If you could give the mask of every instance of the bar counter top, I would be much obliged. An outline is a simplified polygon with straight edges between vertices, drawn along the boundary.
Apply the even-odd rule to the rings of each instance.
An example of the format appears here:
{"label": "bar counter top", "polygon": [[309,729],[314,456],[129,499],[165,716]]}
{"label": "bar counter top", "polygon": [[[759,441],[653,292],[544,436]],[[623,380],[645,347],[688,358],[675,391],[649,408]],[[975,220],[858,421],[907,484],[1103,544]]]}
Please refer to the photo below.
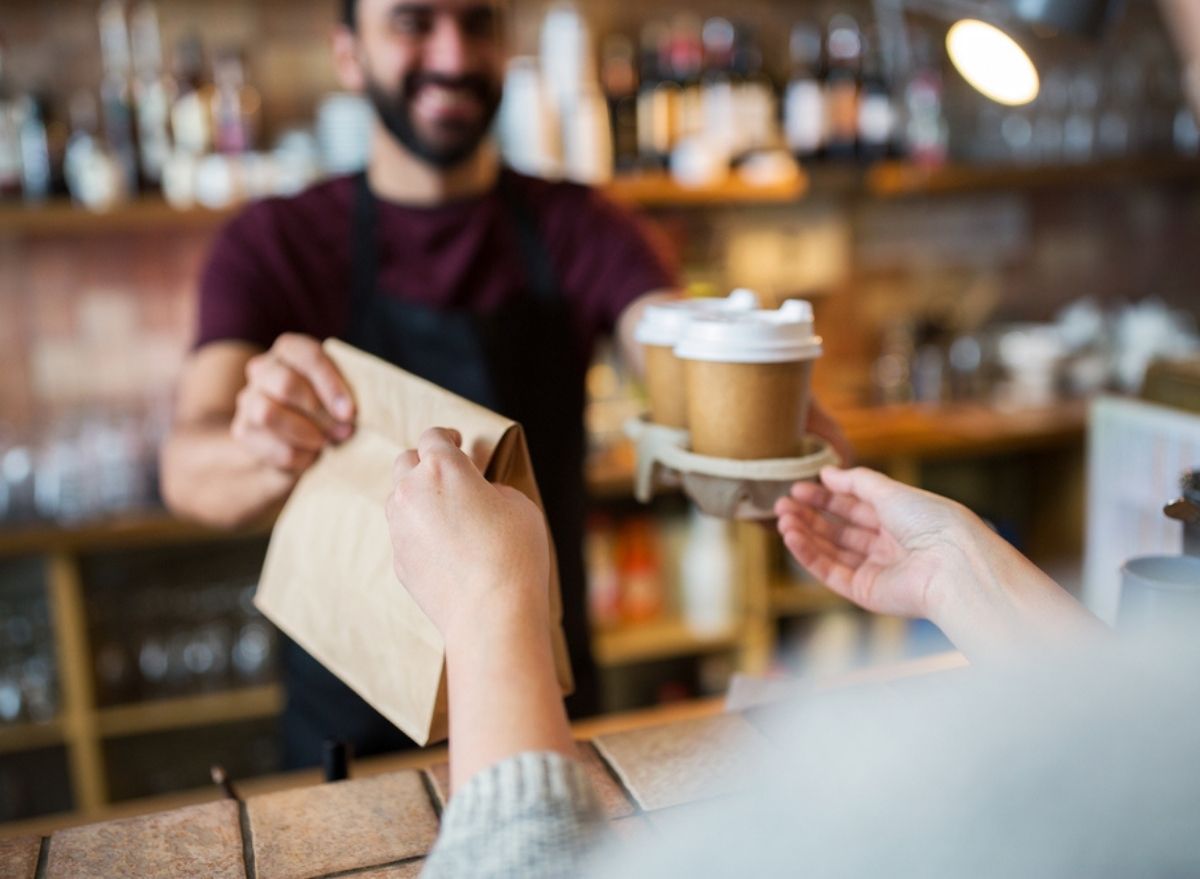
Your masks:
{"label": "bar counter top", "polygon": [[[436,840],[439,817],[450,796],[445,747],[434,748],[353,762],[350,781],[323,783],[317,769],[235,782],[239,799],[229,799],[218,787],[110,806],[96,823],[59,815],[0,827],[0,875],[17,879],[85,879],[114,876],[202,875],[216,879],[317,879],[348,874],[394,879],[418,875],[423,858]],[[755,751],[772,747],[769,727],[761,725],[752,709],[758,694],[771,692],[773,684],[750,679],[731,700],[705,699],[589,719],[574,724],[579,756],[592,779],[607,819],[620,837],[653,834],[691,804],[735,792]],[[885,686],[896,681],[962,667],[966,662],[958,653],[946,653],[812,682],[815,691],[857,686]]]}

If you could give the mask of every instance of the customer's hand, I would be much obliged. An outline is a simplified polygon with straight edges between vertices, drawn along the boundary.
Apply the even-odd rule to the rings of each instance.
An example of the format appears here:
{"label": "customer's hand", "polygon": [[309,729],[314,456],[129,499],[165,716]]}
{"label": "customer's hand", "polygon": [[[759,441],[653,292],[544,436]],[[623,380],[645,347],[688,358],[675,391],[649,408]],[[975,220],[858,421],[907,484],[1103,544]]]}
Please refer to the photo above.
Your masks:
{"label": "customer's hand", "polygon": [[1096,632],[1099,623],[1049,578],[962,505],[862,468],[847,470],[825,468],[818,483],[800,482],[776,506],[779,532],[795,558],[827,586],[865,609],[881,613],[930,618],[963,651],[978,657],[1036,643],[1051,645],[1074,631]]}
{"label": "customer's hand", "polygon": [[347,439],[352,434],[355,409],[350,389],[316,338],[296,334],[285,334],[280,336],[270,350],[251,359],[246,366],[247,384],[238,395],[231,430],[233,436],[262,464],[283,471],[299,474],[311,466],[325,445]]}
{"label": "customer's hand", "polygon": [[527,615],[544,631],[548,620],[549,546],[544,515],[530,499],[514,488],[489,483],[460,447],[462,437],[455,431],[435,428],[424,432],[416,449],[401,453],[394,466],[394,487],[386,505],[397,576],[440,631],[447,635],[475,626],[476,621],[498,613]]}
{"label": "customer's hand", "polygon": [[824,468],[820,482],[798,482],[776,506],[779,532],[795,558],[830,588],[864,608],[876,612],[908,616],[929,616],[948,580],[954,582],[968,572],[958,532],[986,528],[969,510],[947,499],[903,485],[871,470]]}
{"label": "customer's hand", "polygon": [[545,519],[536,505],[517,490],[488,483],[470,459],[460,450],[461,438],[454,430],[429,429],[421,437],[417,449],[401,453],[394,466],[395,485],[387,504],[396,575],[444,636],[448,682],[452,785],[457,789],[482,768],[527,751],[553,751],[572,757],[574,752],[556,672],[550,629],[548,596],[550,554]]}

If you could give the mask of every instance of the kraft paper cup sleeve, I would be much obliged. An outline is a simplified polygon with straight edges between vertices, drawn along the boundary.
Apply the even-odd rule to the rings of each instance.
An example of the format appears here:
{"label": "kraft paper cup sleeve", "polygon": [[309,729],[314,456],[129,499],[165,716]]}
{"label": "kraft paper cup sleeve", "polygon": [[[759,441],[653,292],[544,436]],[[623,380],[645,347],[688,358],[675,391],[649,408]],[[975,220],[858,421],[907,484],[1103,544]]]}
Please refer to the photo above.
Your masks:
{"label": "kraft paper cup sleeve", "polygon": [[[352,439],[326,450],[300,479],[274,528],[254,604],[265,616],[419,745],[443,739],[448,731],[444,649],[440,634],[395,576],[384,506],[392,483],[392,466],[399,452],[416,446],[420,433],[432,426],[452,426],[462,433],[464,449],[490,480],[515,487],[542,506],[521,426],[334,339],[324,346],[352,389],[358,409],[358,426]],[[564,693],[573,686],[561,622],[562,609],[556,563],[551,565],[549,620],[557,674]]]}

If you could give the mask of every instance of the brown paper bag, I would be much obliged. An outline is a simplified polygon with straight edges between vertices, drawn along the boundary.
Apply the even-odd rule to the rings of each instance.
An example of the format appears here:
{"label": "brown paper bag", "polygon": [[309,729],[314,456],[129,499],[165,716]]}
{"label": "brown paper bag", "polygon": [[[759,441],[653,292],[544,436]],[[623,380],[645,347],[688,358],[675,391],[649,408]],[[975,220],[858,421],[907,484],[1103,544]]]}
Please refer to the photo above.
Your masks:
{"label": "brown paper bag", "polygon": [[[422,431],[436,425],[460,430],[464,448],[490,481],[513,486],[542,506],[521,426],[337,340],[328,340],[324,347],[354,392],[358,414],[356,433],[347,443],[327,449],[299,481],[274,528],[255,603],[270,620],[412,739],[423,745],[447,736],[447,708],[443,642],[440,634],[395,576],[384,506],[390,491],[393,462],[401,451],[415,447]],[[572,681],[563,632],[557,566],[551,564],[550,619],[557,675],[565,693],[571,691]]]}

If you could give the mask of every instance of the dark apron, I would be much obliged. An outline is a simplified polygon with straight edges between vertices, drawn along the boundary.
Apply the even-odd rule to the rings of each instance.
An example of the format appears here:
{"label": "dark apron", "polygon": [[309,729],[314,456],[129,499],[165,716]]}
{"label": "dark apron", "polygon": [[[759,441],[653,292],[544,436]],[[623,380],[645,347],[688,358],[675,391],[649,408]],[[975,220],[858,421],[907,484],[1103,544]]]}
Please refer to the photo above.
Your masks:
{"label": "dark apron", "polygon": [[[595,671],[590,654],[582,549],[584,513],[584,367],[577,349],[568,305],[557,289],[550,260],[538,234],[534,217],[506,174],[501,173],[499,187],[512,222],[531,289],[487,315],[457,308],[439,309],[397,299],[377,290],[377,240],[376,201],[363,174],[357,178],[353,226],[352,315],[344,341],[523,424],[556,551],[562,590],[565,629],[577,689],[567,704],[575,715],[596,711]],[[285,641],[283,655],[288,697],[284,714],[285,762],[291,768],[319,763],[323,741],[333,738],[349,742],[358,756],[413,746],[410,740],[292,641]]]}

